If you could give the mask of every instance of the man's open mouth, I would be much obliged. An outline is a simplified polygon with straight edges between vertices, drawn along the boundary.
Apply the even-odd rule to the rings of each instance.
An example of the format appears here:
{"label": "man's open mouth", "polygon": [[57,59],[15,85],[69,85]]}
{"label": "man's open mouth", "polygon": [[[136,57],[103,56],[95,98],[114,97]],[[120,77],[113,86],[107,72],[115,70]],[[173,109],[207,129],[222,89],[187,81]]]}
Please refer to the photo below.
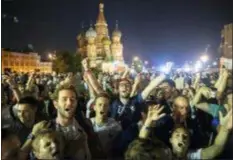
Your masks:
{"label": "man's open mouth", "polygon": [[52,153],[52,157],[58,157],[60,152],[58,151],[54,151],[56,152]]}
{"label": "man's open mouth", "polygon": [[185,146],[184,143],[180,143],[182,142],[178,143],[178,147],[183,148]]}
{"label": "man's open mouth", "polygon": [[100,111],[100,114],[103,115],[106,113],[104,111]]}

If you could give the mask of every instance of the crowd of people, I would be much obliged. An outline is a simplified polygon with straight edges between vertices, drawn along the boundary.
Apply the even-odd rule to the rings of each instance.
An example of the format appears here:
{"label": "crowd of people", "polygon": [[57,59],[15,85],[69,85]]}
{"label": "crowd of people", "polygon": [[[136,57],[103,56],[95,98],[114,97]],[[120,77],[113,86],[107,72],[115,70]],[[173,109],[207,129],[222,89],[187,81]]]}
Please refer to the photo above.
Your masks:
{"label": "crowd of people", "polygon": [[233,134],[232,129],[232,72],[222,67],[218,73],[196,73],[174,72],[163,74],[158,72],[131,74],[128,69],[123,73],[93,73],[89,66],[88,59],[84,59],[82,63],[83,73],[42,74],[38,73],[8,73],[2,74],[2,99],[1,103],[2,129],[1,159],[8,160],[59,159],[90,160],[123,160],[188,159],[232,159]]}

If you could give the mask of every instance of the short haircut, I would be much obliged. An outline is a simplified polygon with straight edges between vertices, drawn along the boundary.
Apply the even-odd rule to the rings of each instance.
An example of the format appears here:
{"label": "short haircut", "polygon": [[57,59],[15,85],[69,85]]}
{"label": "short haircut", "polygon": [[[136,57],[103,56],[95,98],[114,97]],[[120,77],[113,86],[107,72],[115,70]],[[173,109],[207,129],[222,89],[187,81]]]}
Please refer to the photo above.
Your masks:
{"label": "short haircut", "polygon": [[181,128],[185,130],[189,137],[190,137],[190,133],[187,127],[186,127],[182,124],[175,124],[175,125],[171,131],[170,132],[170,138],[172,136],[173,132],[179,128]]}
{"label": "short haircut", "polygon": [[169,86],[176,88],[175,82],[173,80],[169,79],[166,79],[161,82],[163,83],[168,83]]}
{"label": "short haircut", "polygon": [[110,98],[108,94],[106,93],[101,93],[96,96],[94,101],[93,104],[95,104],[97,99],[101,97],[104,98],[108,99],[109,101],[110,99]]}
{"label": "short haircut", "polygon": [[[134,140],[129,146],[126,152],[125,153],[125,160],[146,160],[163,159],[167,159],[170,153],[165,151],[169,151],[169,148],[161,141],[157,139],[150,139],[146,140],[142,139],[136,139],[138,140]],[[157,155],[164,155],[164,157],[160,157]]]}
{"label": "short haircut", "polygon": [[33,107],[37,108],[38,106],[38,99],[37,101],[34,97],[30,96],[26,96],[26,97],[21,98],[18,103],[19,104],[28,104]]}
{"label": "short haircut", "polygon": [[127,81],[130,85],[131,83],[131,81],[127,78],[121,78],[120,80],[119,78],[118,84],[123,81]]}
{"label": "short haircut", "polygon": [[51,97],[51,99],[56,100],[58,100],[59,92],[63,90],[69,90],[74,92],[76,96],[77,99],[78,95],[76,90],[74,86],[69,84],[63,84],[65,85],[60,85],[59,87],[55,89],[54,93]]}

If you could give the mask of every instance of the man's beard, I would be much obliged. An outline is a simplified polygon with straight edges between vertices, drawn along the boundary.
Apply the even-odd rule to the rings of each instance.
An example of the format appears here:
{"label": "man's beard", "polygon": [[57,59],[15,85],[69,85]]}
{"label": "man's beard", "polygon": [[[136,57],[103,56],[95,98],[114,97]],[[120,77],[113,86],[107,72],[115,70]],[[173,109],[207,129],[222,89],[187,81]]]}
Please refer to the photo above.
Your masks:
{"label": "man's beard", "polygon": [[59,109],[58,111],[61,116],[62,117],[68,119],[70,119],[74,117],[75,113],[75,111],[72,111],[72,113],[68,113],[65,109]]}

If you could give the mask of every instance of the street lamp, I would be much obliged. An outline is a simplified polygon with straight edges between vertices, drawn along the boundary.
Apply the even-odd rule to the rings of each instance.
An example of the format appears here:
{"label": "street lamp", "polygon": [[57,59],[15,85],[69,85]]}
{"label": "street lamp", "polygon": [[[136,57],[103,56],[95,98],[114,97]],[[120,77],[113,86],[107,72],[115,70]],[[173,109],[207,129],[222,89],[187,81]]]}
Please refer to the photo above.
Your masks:
{"label": "street lamp", "polygon": [[49,52],[48,57],[50,60],[55,60],[56,59],[56,55],[51,53],[50,54]]}

